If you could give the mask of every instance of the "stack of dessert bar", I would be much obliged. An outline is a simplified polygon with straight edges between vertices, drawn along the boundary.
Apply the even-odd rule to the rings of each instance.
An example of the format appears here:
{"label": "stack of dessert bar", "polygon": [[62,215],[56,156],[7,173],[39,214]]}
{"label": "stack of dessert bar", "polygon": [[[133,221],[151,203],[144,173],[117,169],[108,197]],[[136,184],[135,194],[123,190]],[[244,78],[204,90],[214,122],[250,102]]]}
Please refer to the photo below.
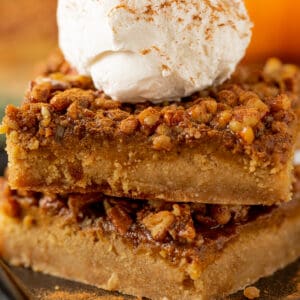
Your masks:
{"label": "stack of dessert bar", "polygon": [[9,157],[8,179],[1,179],[0,254],[13,265],[22,265],[40,271],[128,294],[156,299],[210,299],[230,294],[292,262],[300,255],[300,208],[299,195],[293,169],[293,160],[299,124],[298,119],[300,72],[295,66],[284,64],[273,58],[264,66],[241,66],[230,80],[222,85],[195,94],[179,103],[149,104],[120,104],[95,89],[90,78],[78,75],[61,57],[53,60],[42,75],[31,83],[21,107],[8,106],[2,127],[7,136],[7,149]]}

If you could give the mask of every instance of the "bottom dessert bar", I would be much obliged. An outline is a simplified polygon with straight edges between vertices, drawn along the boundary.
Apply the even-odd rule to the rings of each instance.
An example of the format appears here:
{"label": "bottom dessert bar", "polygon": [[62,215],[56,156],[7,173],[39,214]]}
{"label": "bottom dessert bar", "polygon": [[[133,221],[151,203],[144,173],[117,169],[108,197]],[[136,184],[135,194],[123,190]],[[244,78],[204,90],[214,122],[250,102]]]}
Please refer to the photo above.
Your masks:
{"label": "bottom dessert bar", "polygon": [[3,258],[13,265],[29,266],[34,270],[90,284],[109,290],[116,290],[123,293],[155,299],[216,299],[237,291],[265,276],[269,275],[295,260],[300,254],[300,208],[299,193],[295,194],[294,200],[279,207],[245,206],[230,206],[144,201],[120,200],[96,194],[82,195],[45,195],[34,193],[10,191],[5,180],[1,179],[0,205],[0,251]]}

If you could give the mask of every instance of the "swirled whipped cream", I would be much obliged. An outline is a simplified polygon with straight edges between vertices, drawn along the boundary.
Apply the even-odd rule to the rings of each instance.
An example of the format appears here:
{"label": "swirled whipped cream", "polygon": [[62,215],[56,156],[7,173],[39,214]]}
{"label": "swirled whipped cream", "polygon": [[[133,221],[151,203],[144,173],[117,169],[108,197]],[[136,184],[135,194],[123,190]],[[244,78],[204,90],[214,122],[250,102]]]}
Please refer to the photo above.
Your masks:
{"label": "swirled whipped cream", "polygon": [[229,78],[244,55],[251,38],[251,24],[243,0],[85,0],[59,0],[58,9],[59,41],[60,46],[67,60],[82,74],[91,76],[97,88],[103,90],[106,94],[119,101],[132,103],[148,101],[158,103],[167,100],[178,100],[195,92],[220,83]]}

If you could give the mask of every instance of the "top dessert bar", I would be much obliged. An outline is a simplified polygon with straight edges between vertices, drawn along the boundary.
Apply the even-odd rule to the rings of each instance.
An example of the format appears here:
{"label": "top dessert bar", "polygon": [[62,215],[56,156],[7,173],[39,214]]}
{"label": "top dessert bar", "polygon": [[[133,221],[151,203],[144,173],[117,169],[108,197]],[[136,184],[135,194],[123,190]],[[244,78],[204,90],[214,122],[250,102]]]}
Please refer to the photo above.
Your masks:
{"label": "top dessert bar", "polygon": [[109,98],[100,91],[95,89],[90,78],[79,75],[59,55],[51,60],[41,76],[32,82],[20,108],[8,105],[2,127],[7,136],[7,149],[9,157],[9,181],[11,188],[50,193],[75,193],[100,192],[109,195],[140,199],[225,204],[262,204],[269,205],[290,199],[291,195],[293,156],[297,137],[299,96],[299,69],[293,65],[285,65],[276,59],[270,59],[265,66],[241,66],[229,81],[220,86],[197,93],[177,103],[151,104],[122,104]]}

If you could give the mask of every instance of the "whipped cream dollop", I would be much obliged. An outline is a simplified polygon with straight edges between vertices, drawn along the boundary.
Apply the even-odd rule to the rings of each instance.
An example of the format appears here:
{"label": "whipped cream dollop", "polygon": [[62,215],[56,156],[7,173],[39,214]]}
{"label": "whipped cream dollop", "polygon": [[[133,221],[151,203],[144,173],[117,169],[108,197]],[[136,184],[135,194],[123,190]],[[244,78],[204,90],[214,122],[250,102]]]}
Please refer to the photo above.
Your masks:
{"label": "whipped cream dollop", "polygon": [[251,24],[243,0],[85,0],[59,0],[58,9],[59,40],[60,46],[66,58],[79,73],[91,76],[96,87],[114,99],[124,102],[139,102],[150,101],[157,103],[167,100],[178,100],[195,92],[220,83],[229,78],[244,55],[251,38]]}

